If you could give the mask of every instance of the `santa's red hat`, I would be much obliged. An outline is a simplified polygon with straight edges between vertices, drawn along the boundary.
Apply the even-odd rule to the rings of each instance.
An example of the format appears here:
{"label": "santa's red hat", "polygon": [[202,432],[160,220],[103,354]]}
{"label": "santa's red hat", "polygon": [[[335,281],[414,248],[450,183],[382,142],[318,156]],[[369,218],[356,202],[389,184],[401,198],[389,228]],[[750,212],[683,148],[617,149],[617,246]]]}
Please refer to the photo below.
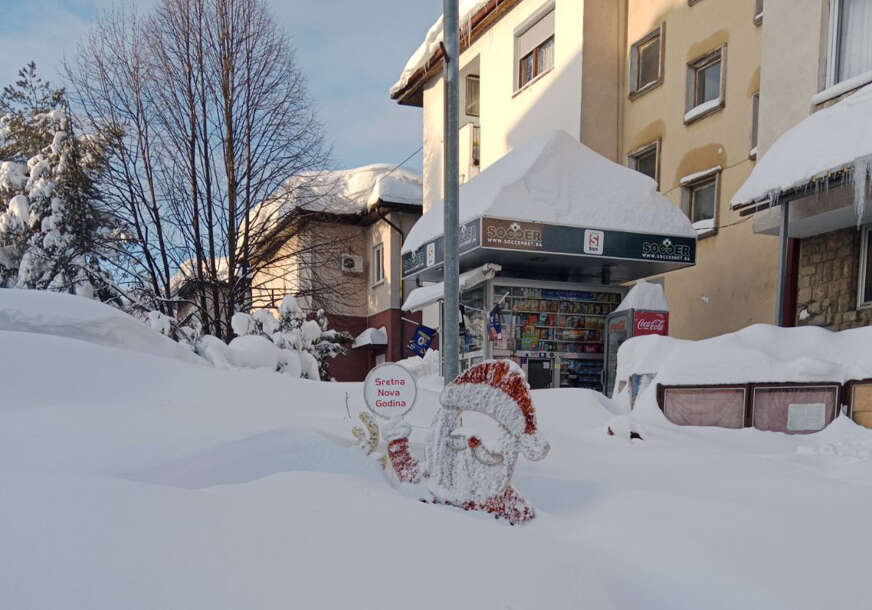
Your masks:
{"label": "santa's red hat", "polygon": [[540,460],[546,456],[551,446],[538,433],[536,417],[529,390],[523,371],[516,363],[510,360],[491,360],[475,365],[457,377],[442,390],[439,401],[444,407],[483,413],[491,417],[503,426],[513,436],[518,439],[520,452],[530,460]]}

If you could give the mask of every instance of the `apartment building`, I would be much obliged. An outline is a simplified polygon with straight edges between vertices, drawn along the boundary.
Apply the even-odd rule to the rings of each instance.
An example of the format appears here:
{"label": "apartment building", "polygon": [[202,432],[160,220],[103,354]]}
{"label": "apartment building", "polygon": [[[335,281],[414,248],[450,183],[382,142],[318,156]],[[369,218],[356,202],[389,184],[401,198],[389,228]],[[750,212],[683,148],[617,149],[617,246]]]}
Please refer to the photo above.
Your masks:
{"label": "apartment building", "polygon": [[872,139],[872,0],[766,0],[763,30],[758,148],[762,159],[733,201],[734,206],[753,218],[754,231],[762,235],[779,235],[784,226],[785,277],[783,299],[786,320],[798,324],[815,324],[835,330],[872,324],[872,205],[867,207]]}
{"label": "apartment building", "polygon": [[[461,18],[461,155],[460,180],[467,181],[531,138],[555,129],[567,132],[600,155],[651,177],[660,192],[692,222],[698,241],[695,264],[652,277],[663,284],[671,307],[670,334],[684,338],[702,338],[734,330],[756,322],[775,322],[780,241],[775,237],[753,232],[753,222],[730,206],[731,198],[749,176],[757,159],[757,116],[760,100],[760,59],[764,12],[760,0],[508,0],[474,3],[473,11]],[[443,59],[438,45],[440,21],[413,56],[390,95],[399,103],[423,107],[424,211],[442,198]]]}
{"label": "apartment building", "polygon": [[764,15],[762,2],[751,0],[630,0],[626,1],[626,32],[621,99],[621,157],[627,164],[657,180],[660,191],[687,214],[698,233],[698,265],[672,273],[663,278],[671,310],[670,333],[678,337],[696,339],[733,331],[756,322],[774,323],[779,253],[778,239],[754,233],[751,222],[730,207],[732,197],[749,176],[759,155],[757,116],[760,100],[760,48],[769,7]]}

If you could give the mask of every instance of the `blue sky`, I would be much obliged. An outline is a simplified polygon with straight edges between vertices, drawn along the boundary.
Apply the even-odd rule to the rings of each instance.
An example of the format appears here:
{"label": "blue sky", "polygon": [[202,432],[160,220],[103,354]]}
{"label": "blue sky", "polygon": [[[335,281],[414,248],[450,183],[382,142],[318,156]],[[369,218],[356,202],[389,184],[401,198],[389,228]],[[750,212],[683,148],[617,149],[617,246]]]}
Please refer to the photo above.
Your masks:
{"label": "blue sky", "polygon": [[[334,166],[344,168],[378,162],[398,163],[421,145],[421,109],[399,106],[389,99],[388,88],[398,77],[406,61],[441,12],[442,0],[267,0],[278,23],[292,35],[297,53],[297,61],[307,77],[311,97],[332,147]],[[61,82],[59,66],[65,56],[71,56],[98,10],[112,6],[114,0],[0,0],[0,12],[4,17],[0,24],[0,86],[11,83],[20,67],[33,58],[45,79]],[[419,153],[406,166],[420,170],[421,158]],[[140,0],[134,4],[145,8],[155,0]]]}

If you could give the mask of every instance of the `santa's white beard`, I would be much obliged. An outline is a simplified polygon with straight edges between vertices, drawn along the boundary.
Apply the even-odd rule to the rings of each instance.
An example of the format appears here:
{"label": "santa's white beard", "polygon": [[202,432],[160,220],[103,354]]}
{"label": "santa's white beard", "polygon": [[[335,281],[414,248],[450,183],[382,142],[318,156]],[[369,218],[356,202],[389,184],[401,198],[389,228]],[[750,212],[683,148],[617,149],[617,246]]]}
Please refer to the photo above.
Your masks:
{"label": "santa's white beard", "polygon": [[468,502],[482,503],[502,492],[508,485],[514,460],[507,460],[504,454],[501,461],[496,464],[489,464],[475,456],[477,451],[481,456],[485,455],[483,446],[473,449],[467,447],[459,451],[449,445],[450,440],[446,439],[439,452],[442,459],[437,463],[431,464],[430,475],[428,485],[432,493],[439,499],[456,504],[464,504]]}

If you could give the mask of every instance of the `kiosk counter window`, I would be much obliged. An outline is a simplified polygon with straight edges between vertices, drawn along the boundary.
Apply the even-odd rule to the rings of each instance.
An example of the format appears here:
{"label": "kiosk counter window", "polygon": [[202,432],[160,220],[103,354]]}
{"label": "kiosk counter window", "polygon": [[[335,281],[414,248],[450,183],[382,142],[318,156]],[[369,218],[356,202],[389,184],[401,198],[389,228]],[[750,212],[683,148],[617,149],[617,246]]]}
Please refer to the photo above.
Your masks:
{"label": "kiosk counter window", "polygon": [[541,288],[495,285],[493,291],[495,301],[502,299],[502,339],[493,342],[492,347],[495,352],[512,356],[528,366],[528,377],[534,386],[534,368],[545,381],[551,375],[551,383],[542,382],[541,387],[581,387],[602,390],[601,379],[603,356],[603,333],[606,315],[615,309],[622,297],[618,292],[561,290]]}

